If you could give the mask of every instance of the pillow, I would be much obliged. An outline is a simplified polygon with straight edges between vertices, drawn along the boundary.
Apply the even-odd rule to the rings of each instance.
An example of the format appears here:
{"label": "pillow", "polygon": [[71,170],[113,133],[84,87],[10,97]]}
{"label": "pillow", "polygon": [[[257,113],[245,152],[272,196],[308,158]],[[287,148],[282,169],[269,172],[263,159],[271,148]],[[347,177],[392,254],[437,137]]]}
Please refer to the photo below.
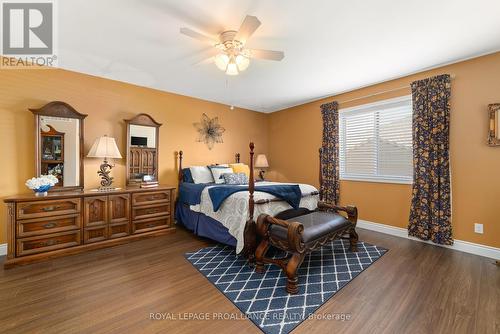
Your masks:
{"label": "pillow", "polygon": [[214,165],[209,165],[206,167],[211,168],[226,168],[230,166],[227,164],[212,164]]}
{"label": "pillow", "polygon": [[222,177],[223,174],[232,173],[233,173],[233,170],[231,168],[227,167],[222,167],[216,166],[218,167],[214,167],[210,168],[213,178],[214,179],[216,184],[220,184],[224,183],[224,179]]}
{"label": "pillow", "polygon": [[206,166],[193,166],[189,168],[191,172],[192,178],[195,184],[206,183],[213,183],[214,181],[211,170]]}
{"label": "pillow", "polygon": [[222,175],[223,178],[225,183],[228,184],[237,185],[241,185],[248,184],[249,182],[247,175],[244,173],[227,173]]}
{"label": "pillow", "polygon": [[241,163],[236,163],[234,164],[229,164],[229,168],[230,167],[233,169],[234,173],[245,173],[248,179],[250,176],[250,169],[248,165]]}
{"label": "pillow", "polygon": [[191,172],[190,168],[183,168],[182,170],[183,178],[183,182],[194,183],[194,181]]}

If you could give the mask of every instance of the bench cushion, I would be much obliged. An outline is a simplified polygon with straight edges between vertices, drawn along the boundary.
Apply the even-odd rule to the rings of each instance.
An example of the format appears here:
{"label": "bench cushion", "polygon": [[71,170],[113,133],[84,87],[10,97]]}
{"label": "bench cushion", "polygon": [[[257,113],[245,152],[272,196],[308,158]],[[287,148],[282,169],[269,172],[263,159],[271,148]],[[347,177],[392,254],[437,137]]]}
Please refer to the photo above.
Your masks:
{"label": "bench cushion", "polygon": [[[328,234],[343,230],[351,226],[351,222],[341,215],[334,213],[317,211],[290,219],[290,221],[299,222],[304,226],[304,230],[302,234],[302,240],[304,243],[308,243]],[[287,229],[281,226],[272,224],[270,227],[270,233],[272,237],[287,240]]]}

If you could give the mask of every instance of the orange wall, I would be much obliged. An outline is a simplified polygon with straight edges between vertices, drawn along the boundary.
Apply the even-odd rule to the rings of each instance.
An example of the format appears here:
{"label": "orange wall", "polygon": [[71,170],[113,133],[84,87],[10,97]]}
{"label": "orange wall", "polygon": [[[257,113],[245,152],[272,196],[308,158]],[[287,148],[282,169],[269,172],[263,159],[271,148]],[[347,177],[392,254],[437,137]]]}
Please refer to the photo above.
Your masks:
{"label": "orange wall", "polygon": [[[453,198],[453,225],[455,238],[500,248],[500,179],[497,174],[500,167],[500,149],[485,145],[487,132],[487,104],[500,102],[500,53],[482,57],[380,84],[266,115],[243,109],[230,110],[228,106],[62,70],[0,70],[0,154],[2,158],[0,184],[0,198],[28,192],[23,182],[34,174],[34,128],[33,115],[26,108],[39,107],[52,100],[62,100],[72,105],[79,111],[89,115],[85,122],[85,154],[96,137],[105,134],[115,137],[123,156],[125,152],[126,129],[123,120],[142,112],[150,114],[163,125],[160,129],[160,182],[176,184],[176,166],[174,151],[184,149],[186,165],[232,161],[235,152],[241,152],[243,161],[247,161],[248,141],[255,140],[257,152],[267,153],[272,170],[268,174],[270,179],[318,184],[318,151],[321,141],[321,127],[320,104],[333,100],[341,101],[408,85],[411,81],[443,73],[451,73],[457,77],[452,81],[451,120],[451,155]],[[341,202],[358,205],[361,219],[406,228],[412,187],[407,185],[364,182],[341,181]],[[218,116],[226,130],[223,144],[218,144],[209,152],[204,143],[195,143],[196,133],[191,123],[199,121],[203,111],[211,117]],[[98,187],[97,167],[100,163],[99,159],[85,159],[85,187]],[[340,103],[343,108],[411,93],[408,87],[402,90],[349,103]],[[125,159],[117,162],[113,173],[117,185],[123,185],[125,180]],[[0,243],[5,243],[5,206],[0,204]],[[473,233],[473,222],[484,224],[484,235]]]}
{"label": "orange wall", "polygon": [[[487,105],[491,103],[500,103],[500,53],[485,56],[383,83],[273,113],[269,117],[269,147],[268,158],[273,170],[268,174],[271,178],[281,181],[301,181],[318,185],[318,149],[321,144],[322,127],[321,123],[320,104],[334,100],[340,101],[340,109],[394,97],[410,94],[409,85],[412,81],[443,73],[450,73],[456,76],[452,83],[450,145],[451,150],[453,229],[455,239],[493,246],[500,247],[500,147],[490,147],[486,145],[488,124]],[[411,194],[411,185],[364,182],[341,181],[341,202],[345,204],[355,204],[359,209],[361,219],[399,227],[407,227]],[[398,88],[403,86],[409,87],[398,91],[346,103],[341,101]],[[474,223],[482,223],[484,227],[484,235],[473,233]]]}
{"label": "orange wall", "polygon": [[[177,168],[174,152],[180,149],[184,151],[184,161],[186,165],[233,162],[235,153],[240,151],[242,161],[248,162],[248,143],[255,140],[256,152],[267,152],[267,115],[243,109],[230,110],[229,106],[127,84],[68,71],[46,69],[44,70],[0,70],[0,156],[2,160],[0,164],[0,198],[29,192],[23,182],[34,175],[34,116],[27,108],[40,107],[49,101],[58,100],[67,102],[80,112],[88,115],[85,121],[85,155],[96,137],[106,134],[115,138],[124,157],[126,146],[126,129],[123,119],[128,119],[139,113],[148,113],[157,121],[163,124],[160,130],[160,139],[159,178],[162,183],[176,185]],[[203,112],[211,117],[218,116],[221,124],[226,128],[223,144],[216,144],[210,152],[205,144],[195,142],[197,135],[192,123],[200,120]],[[85,187],[90,188],[98,186],[99,177],[95,174],[101,161],[97,159],[85,159]],[[112,172],[117,186],[123,186],[125,182],[125,159],[116,161],[116,166]],[[5,206],[0,204],[0,243],[6,243]]]}

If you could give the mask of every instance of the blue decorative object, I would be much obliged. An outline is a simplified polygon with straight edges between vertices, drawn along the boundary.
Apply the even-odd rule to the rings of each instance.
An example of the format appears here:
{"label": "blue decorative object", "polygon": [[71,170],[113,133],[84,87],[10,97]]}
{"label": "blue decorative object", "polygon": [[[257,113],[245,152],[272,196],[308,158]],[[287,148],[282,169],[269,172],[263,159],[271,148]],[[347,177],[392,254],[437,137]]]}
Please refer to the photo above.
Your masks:
{"label": "blue decorative object", "polygon": [[51,186],[49,185],[45,185],[38,188],[34,189],[33,189],[35,193],[37,196],[41,196],[41,195],[46,193],[49,189],[50,191]]}
{"label": "blue decorative object", "polygon": [[26,181],[25,184],[28,188],[33,190],[34,191],[36,196],[45,196],[47,195],[47,191],[53,186],[59,182],[56,176],[50,174],[48,175],[42,175],[38,177],[34,177]]}
{"label": "blue decorative object", "polygon": [[[254,268],[250,267],[244,257],[236,255],[233,247],[218,245],[201,249],[196,252],[186,254],[186,258],[197,269],[245,314],[245,316],[261,329],[265,334],[287,334],[310,316],[336,293],[388,251],[379,247],[362,242],[358,242],[358,252],[354,253],[349,251],[349,241],[341,239],[327,244],[320,249],[306,256],[303,263],[298,272],[300,290],[300,294],[290,295],[285,291],[286,279],[281,269],[275,266],[267,266],[264,274],[255,273]],[[283,256],[283,254],[276,252],[275,257]],[[338,314],[338,316],[350,316],[350,314]]]}

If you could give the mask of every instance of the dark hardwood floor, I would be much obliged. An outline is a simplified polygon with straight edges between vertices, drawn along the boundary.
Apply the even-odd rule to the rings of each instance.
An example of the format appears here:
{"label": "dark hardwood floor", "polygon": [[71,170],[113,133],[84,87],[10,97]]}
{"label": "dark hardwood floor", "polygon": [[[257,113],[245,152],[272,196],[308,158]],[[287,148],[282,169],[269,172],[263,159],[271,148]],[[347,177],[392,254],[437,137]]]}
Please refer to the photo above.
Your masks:
{"label": "dark hardwood floor", "polygon": [[[200,239],[179,228],[177,233],[107,249],[100,250],[7,270],[0,269],[0,332],[7,333],[261,333],[250,320],[182,320],[192,313],[229,313],[239,317],[240,311],[186,260],[182,254],[211,244],[206,240]],[[340,291],[316,312],[321,314],[344,313],[352,315],[350,321],[322,320],[305,320],[293,333],[500,333],[500,268],[494,265],[493,260],[365,230],[359,229],[360,240],[388,248],[389,252]],[[150,313],[165,313],[167,318],[177,316],[177,320],[150,320]]]}

